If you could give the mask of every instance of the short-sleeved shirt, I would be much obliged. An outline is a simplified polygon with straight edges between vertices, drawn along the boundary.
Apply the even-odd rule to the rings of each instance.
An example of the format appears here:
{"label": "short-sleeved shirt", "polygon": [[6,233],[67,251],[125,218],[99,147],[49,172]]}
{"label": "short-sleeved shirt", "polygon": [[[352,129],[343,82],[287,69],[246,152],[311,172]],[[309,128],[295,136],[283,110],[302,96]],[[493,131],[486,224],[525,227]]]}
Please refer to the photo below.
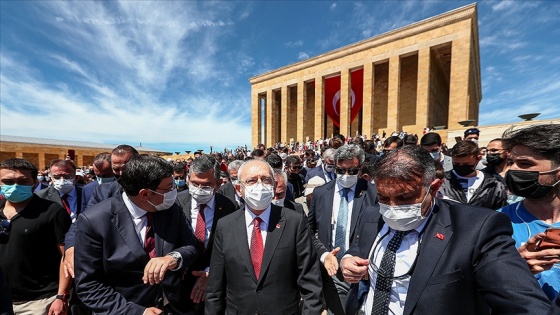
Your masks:
{"label": "short-sleeved shirt", "polygon": [[[70,216],[62,206],[54,202],[34,195],[26,207],[17,214],[11,218],[11,225],[10,234],[6,242],[0,243],[0,266],[5,272],[7,284],[10,289],[13,301],[30,301],[53,296],[57,293],[58,287],[61,256],[58,246],[64,244],[64,237],[70,226],[71,222]],[[5,200],[0,200],[0,219],[6,219],[4,212]]]}
{"label": "short-sleeved shirt", "polygon": [[[524,207],[523,202],[518,202],[504,207],[498,210],[499,211],[509,216],[512,222],[513,230],[513,237],[516,242],[516,247],[519,247],[523,244],[531,237],[538,233],[543,232],[550,227],[556,227],[560,228],[560,221],[550,225],[535,217]],[[549,270],[534,275],[550,300],[554,299],[559,295],[560,289],[560,263],[557,263]]]}

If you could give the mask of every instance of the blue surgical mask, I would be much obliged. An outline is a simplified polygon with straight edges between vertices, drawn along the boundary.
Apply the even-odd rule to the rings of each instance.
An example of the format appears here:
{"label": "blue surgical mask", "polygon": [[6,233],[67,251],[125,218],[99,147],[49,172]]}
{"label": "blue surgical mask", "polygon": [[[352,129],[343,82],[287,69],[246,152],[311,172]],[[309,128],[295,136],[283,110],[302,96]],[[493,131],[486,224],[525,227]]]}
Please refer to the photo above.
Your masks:
{"label": "blue surgical mask", "polygon": [[186,183],[186,181],[184,180],[174,180],[175,185],[178,187],[184,187]]}
{"label": "blue surgical mask", "polygon": [[15,184],[13,185],[1,185],[1,189],[2,193],[7,200],[14,203],[19,203],[27,200],[31,198],[33,194],[33,189],[32,191],[33,186],[27,185],[21,185]]}

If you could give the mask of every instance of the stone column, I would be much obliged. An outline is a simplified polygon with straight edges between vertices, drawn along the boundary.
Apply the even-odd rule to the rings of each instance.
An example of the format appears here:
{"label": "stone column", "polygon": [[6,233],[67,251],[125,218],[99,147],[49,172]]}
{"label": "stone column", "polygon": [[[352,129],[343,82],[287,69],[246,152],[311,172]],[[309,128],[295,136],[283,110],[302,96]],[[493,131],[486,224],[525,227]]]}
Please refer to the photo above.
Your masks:
{"label": "stone column", "polygon": [[351,82],[350,73],[349,69],[343,69],[341,72],[341,78],[340,101],[340,133],[346,137],[350,134],[351,125],[350,121],[351,99]]}
{"label": "stone column", "polygon": [[304,134],[304,118],[307,113],[306,112],[307,96],[307,92],[304,81],[299,81],[297,84],[297,99],[296,122],[296,135],[297,141],[303,142],[305,141]]}
{"label": "stone column", "polygon": [[260,99],[259,94],[252,90],[251,100],[252,108],[251,120],[252,130],[252,148],[256,147],[260,143],[261,139],[262,132],[261,119],[261,112]]}
{"label": "stone column", "polygon": [[325,121],[324,96],[324,81],[321,75],[315,79],[315,100],[314,113],[315,119],[313,139],[316,140],[320,138],[324,139],[329,136],[323,134],[324,129],[323,129]]}
{"label": "stone column", "polygon": [[431,52],[430,47],[426,47],[419,50],[418,55],[418,65],[417,88],[416,113],[416,126],[419,128],[423,128],[429,126],[430,124],[428,116],[429,110],[430,81],[430,74]]}
{"label": "stone column", "polygon": [[274,94],[272,90],[268,88],[267,92],[266,103],[266,147],[270,147],[274,145],[278,140],[276,136],[278,127],[277,124],[277,114],[276,105],[274,102]]}
{"label": "stone column", "polygon": [[281,88],[281,142],[288,144],[289,144],[288,131],[289,126],[288,125],[288,118],[289,112],[288,110],[289,106],[288,91],[288,87],[284,85]]}
{"label": "stone column", "polygon": [[363,71],[364,78],[363,79],[363,92],[362,129],[362,133],[368,136],[368,140],[372,135],[373,131],[373,118],[374,114],[373,109],[373,93],[374,95],[373,86],[373,63],[369,62],[364,64]]}
{"label": "stone column", "polygon": [[387,134],[390,135],[394,131],[399,131],[400,127],[399,123],[399,116],[400,112],[399,109],[400,75],[400,56],[391,56],[389,60],[388,99],[387,126]]}
{"label": "stone column", "polygon": [[[452,41],[451,58],[451,64],[450,85],[449,98],[448,129],[458,129],[465,128],[457,122],[469,119],[469,82],[471,50],[471,41],[470,26],[464,26],[459,38]],[[467,23],[470,25],[471,21],[464,21],[460,23]]]}

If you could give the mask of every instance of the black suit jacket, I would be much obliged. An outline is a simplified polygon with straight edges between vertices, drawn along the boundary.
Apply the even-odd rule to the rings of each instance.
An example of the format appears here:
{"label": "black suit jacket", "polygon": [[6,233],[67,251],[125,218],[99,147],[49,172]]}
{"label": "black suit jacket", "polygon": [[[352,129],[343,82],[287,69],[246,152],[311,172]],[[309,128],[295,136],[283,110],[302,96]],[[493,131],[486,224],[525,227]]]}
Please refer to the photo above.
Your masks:
{"label": "black suit jacket", "polygon": [[[415,269],[411,277],[404,309],[404,314],[528,314],[547,314],[550,307],[550,303],[515,247],[515,243],[511,236],[513,232],[510,220],[505,215],[490,210],[442,200],[436,200],[436,204],[423,233]],[[379,231],[384,224],[377,205],[367,209],[361,217],[355,241],[345,254],[367,258]],[[367,292],[369,285],[368,280],[363,280],[358,284],[353,284],[348,295],[346,310],[348,314],[354,314],[360,306],[361,295],[357,292]]]}
{"label": "black suit jacket", "polygon": [[235,197],[235,189],[232,183],[230,182],[228,182],[220,187],[217,192],[218,193],[229,198],[231,201],[239,207]]}
{"label": "black suit jacket", "polygon": [[303,215],[292,210],[272,205],[260,276],[257,281],[251,260],[245,221],[245,210],[237,212],[220,220],[216,232],[206,297],[205,313],[214,315],[223,314],[299,314],[300,297],[303,298],[303,314],[320,314],[322,309],[321,296],[321,281],[318,260],[312,244],[310,234]]}
{"label": "black suit jacket", "polygon": [[[215,202],[212,229],[208,239],[207,246],[193,265],[191,269],[194,270],[203,270],[210,266],[210,258],[212,253],[212,249],[214,241],[214,235],[217,225],[219,219],[236,211],[238,208],[230,199],[220,194],[215,194],[214,197]],[[184,191],[177,195],[177,198],[189,223],[192,227],[191,210],[191,205],[192,197],[188,191]]]}
{"label": "black suit jacket", "polygon": [[307,173],[305,177],[305,183],[306,183],[312,178],[316,176],[318,176],[325,180],[325,182],[327,182],[327,178],[325,178],[325,175],[323,170],[323,166],[317,166],[317,167],[310,169]]}
{"label": "black suit jacket", "polygon": [[[45,189],[39,191],[35,193],[38,196],[44,199],[50,200],[57,203],[62,206],[63,206],[62,200],[58,191],[52,186],[50,186]],[[77,201],[76,218],[83,211],[82,204],[82,188],[78,186],[74,186],[76,190]]]}
{"label": "black suit jacket", "polygon": [[[312,202],[308,214],[307,221],[313,233],[317,233],[318,241],[314,242],[319,256],[326,252],[330,252],[334,249],[332,245],[332,223],[333,203],[335,191],[336,179],[324,185],[315,188],[313,192]],[[350,219],[350,245],[354,239],[358,218],[365,208],[371,205],[377,204],[377,194],[375,186],[363,179],[359,179],[356,186],[352,209],[352,216]]]}
{"label": "black suit jacket", "polygon": [[173,251],[179,252],[182,257],[182,268],[175,271],[168,270],[163,281],[156,285],[144,284],[142,280],[144,268],[150,259],[146,253],[137,235],[129,212],[125,205],[121,195],[117,194],[114,198],[106,200],[91,207],[78,218],[78,230],[75,247],[75,271],[76,291],[81,301],[96,314],[142,314],[146,308],[155,306],[163,291],[173,308],[181,314],[189,310],[186,297],[190,294],[181,280],[184,272],[197,259],[196,240],[180,206],[175,204],[169,209],[154,213],[153,223],[156,245],[156,256],[161,257]]}

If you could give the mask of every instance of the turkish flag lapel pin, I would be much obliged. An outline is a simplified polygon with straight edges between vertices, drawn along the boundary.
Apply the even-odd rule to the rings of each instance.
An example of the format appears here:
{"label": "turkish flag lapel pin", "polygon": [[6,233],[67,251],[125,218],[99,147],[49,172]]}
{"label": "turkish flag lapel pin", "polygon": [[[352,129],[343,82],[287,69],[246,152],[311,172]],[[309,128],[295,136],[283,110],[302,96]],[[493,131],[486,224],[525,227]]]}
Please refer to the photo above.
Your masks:
{"label": "turkish flag lapel pin", "polygon": [[437,238],[441,240],[444,240],[445,236],[441,233],[437,232],[435,235],[435,238]]}
{"label": "turkish flag lapel pin", "polygon": [[276,224],[276,228],[278,229],[282,226],[280,224]]}

